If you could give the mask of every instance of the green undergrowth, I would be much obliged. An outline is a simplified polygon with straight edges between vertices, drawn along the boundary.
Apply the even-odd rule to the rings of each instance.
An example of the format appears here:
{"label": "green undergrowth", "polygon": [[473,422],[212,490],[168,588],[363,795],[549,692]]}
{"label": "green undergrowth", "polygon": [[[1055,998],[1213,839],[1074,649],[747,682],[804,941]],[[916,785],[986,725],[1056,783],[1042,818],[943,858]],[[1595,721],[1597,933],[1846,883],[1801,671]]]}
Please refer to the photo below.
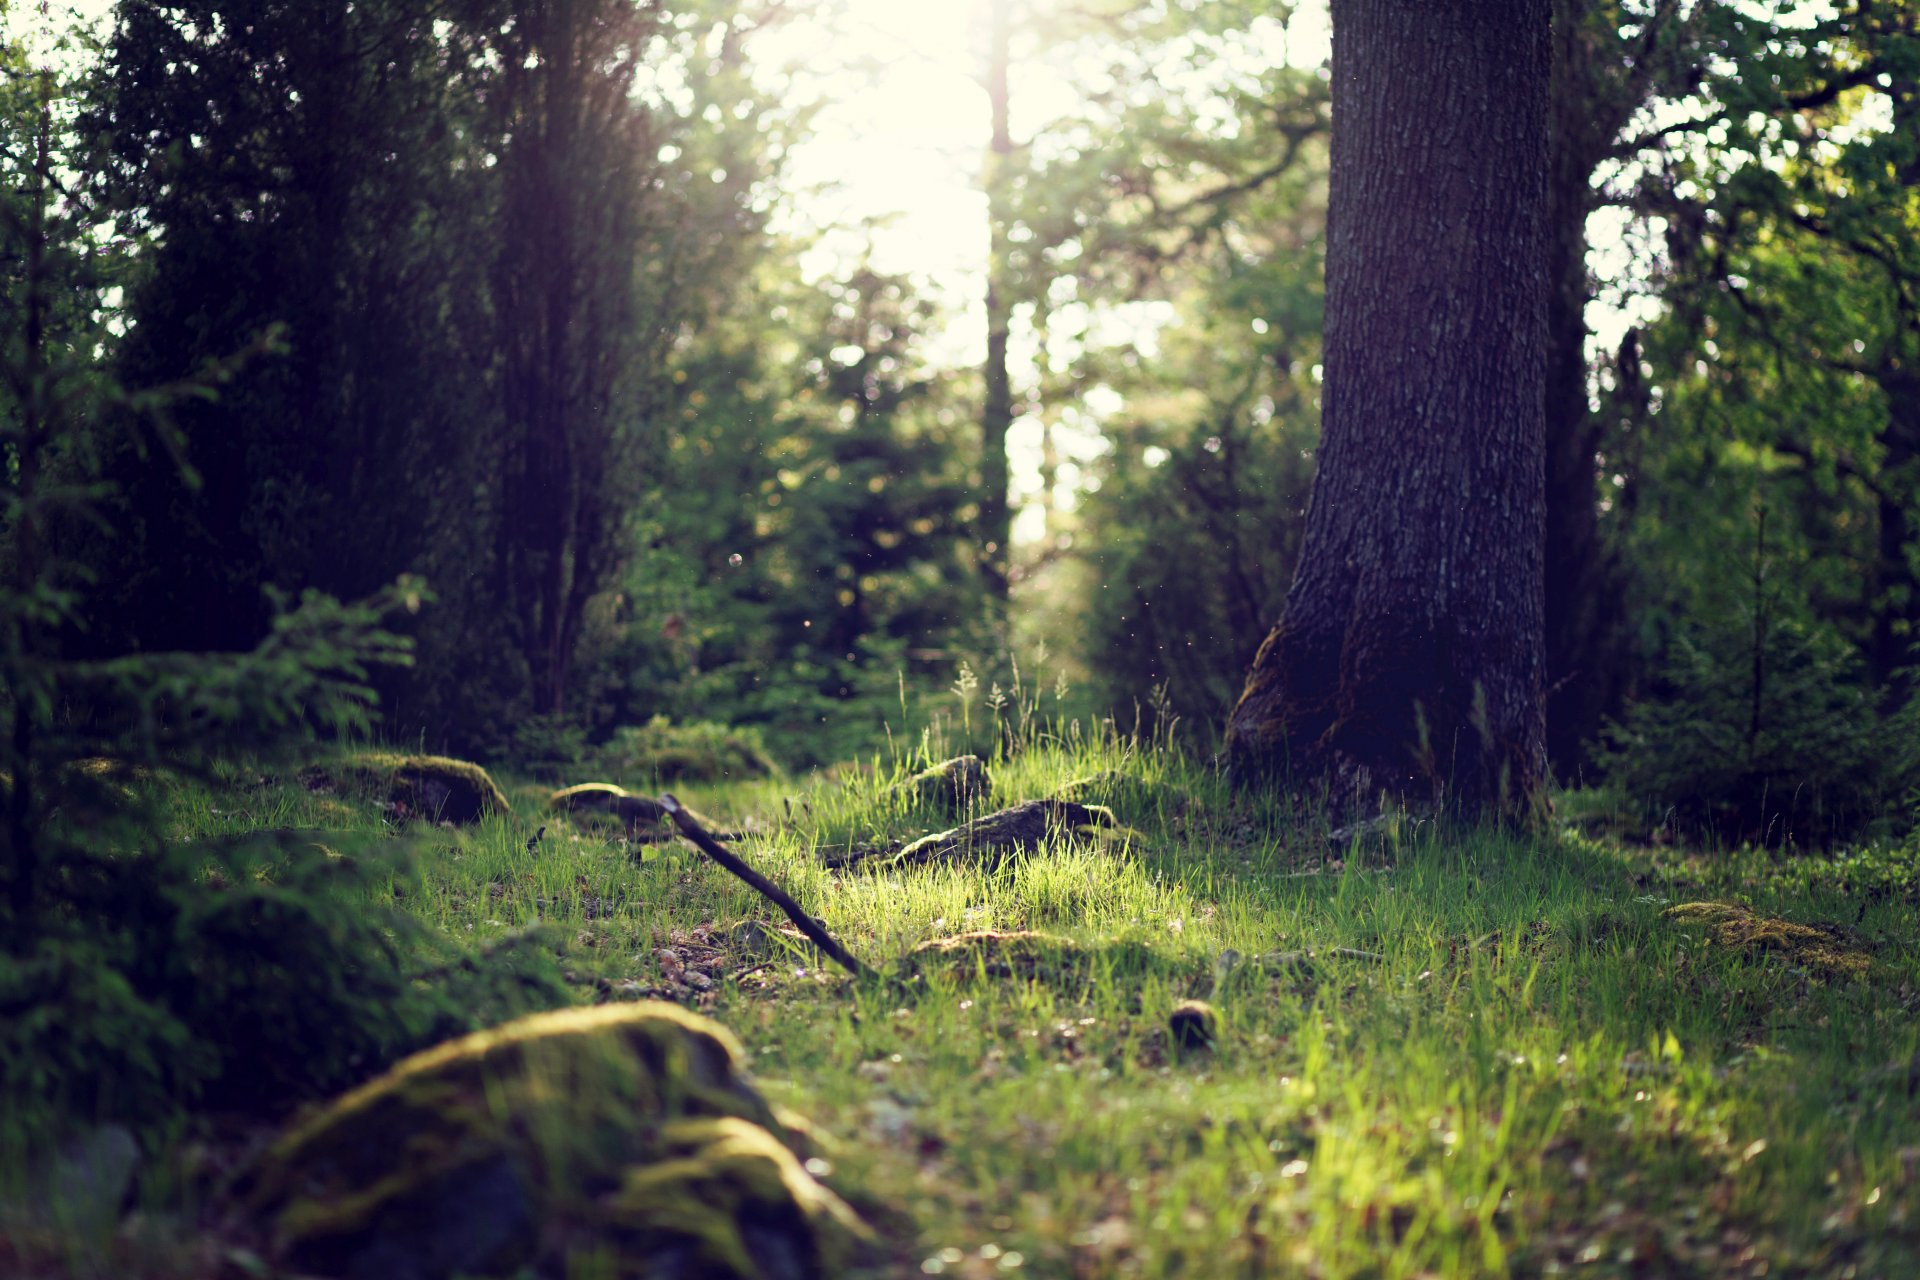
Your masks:
{"label": "green undergrowth", "polygon": [[[877,974],[857,981],[819,957],[775,909],[681,844],[632,844],[543,812],[543,786],[501,777],[514,809],[466,828],[406,827],[417,873],[382,896],[428,927],[413,969],[427,983],[502,948],[546,950],[579,1003],[666,997],[713,1014],[737,1033],[768,1096],[808,1117],[824,1137],[827,1182],[877,1229],[862,1275],[1085,1276],[1920,1275],[1920,964],[1910,850],[1866,850],[1824,858],[1626,850],[1574,834],[1439,830],[1425,823],[1331,847],[1312,815],[1272,798],[1235,796],[1207,767],[1167,750],[1067,738],[990,760],[994,807],[1050,794],[1073,779],[1117,771],[1112,803],[1125,833],[1105,840],[1067,838],[990,870],[968,864],[828,872],[823,852],[911,839],[958,820],[892,787],[927,760],[873,761],[834,778],[684,785],[679,797],[742,836],[733,846],[826,923]],[[169,813],[176,839],[205,838],[261,826],[383,831],[390,813],[237,767],[216,787],[175,788]],[[1176,1044],[1167,1015],[1197,997],[1218,1014],[1211,1049]],[[145,1249],[151,1274],[167,1274],[166,1249]]]}

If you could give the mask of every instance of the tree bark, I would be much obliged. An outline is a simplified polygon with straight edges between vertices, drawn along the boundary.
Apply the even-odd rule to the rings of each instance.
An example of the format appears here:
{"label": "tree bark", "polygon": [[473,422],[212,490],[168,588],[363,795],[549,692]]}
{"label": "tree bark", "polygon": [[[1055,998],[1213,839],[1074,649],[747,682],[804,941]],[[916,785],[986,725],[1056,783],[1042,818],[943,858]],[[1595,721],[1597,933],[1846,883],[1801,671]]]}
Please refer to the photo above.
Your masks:
{"label": "tree bark", "polygon": [[1008,595],[1011,521],[1006,437],[1014,418],[1008,351],[1013,301],[1009,277],[1012,157],[1009,110],[1009,75],[1012,16],[1010,0],[994,0],[991,16],[990,45],[986,78],[991,114],[991,141],[983,178],[989,203],[990,243],[986,299],[987,345],[981,425],[982,437],[979,548],[983,576],[992,595],[1003,602]]}
{"label": "tree bark", "polygon": [[1533,803],[1545,774],[1543,694],[1544,396],[1547,295],[1545,232],[1550,0],[1466,0],[1442,7],[1419,0],[1335,0],[1323,437],[1300,563],[1282,616],[1260,648],[1228,727],[1228,758],[1237,775],[1327,779],[1337,804],[1370,807],[1382,793],[1415,803],[1520,813]]}

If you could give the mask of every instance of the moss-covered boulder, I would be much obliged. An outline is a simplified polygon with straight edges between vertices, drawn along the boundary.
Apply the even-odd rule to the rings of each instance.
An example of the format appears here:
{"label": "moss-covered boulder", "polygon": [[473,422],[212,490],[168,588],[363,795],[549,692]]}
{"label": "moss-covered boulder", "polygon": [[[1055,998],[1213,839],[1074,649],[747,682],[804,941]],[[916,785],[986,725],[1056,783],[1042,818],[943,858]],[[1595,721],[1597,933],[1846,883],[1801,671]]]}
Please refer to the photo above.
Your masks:
{"label": "moss-covered boulder", "polygon": [[1774,954],[1804,968],[1835,977],[1860,977],[1871,969],[1871,958],[1843,927],[1832,925],[1809,925],[1759,914],[1744,905],[1723,902],[1703,901],[1675,905],[1662,913],[1666,919],[1705,926],[1709,942],[1751,955]]}
{"label": "moss-covered boulder", "polygon": [[477,821],[488,812],[509,813],[512,807],[486,770],[474,763],[446,757],[369,751],[309,769],[304,775],[310,784],[330,785],[345,791],[377,796],[394,805],[405,816],[465,824]]}
{"label": "moss-covered boulder", "polygon": [[926,805],[948,815],[956,815],[977,808],[991,799],[992,780],[983,761],[976,755],[964,755],[938,763],[916,773],[891,789],[893,794],[911,804]]}
{"label": "moss-covered boulder", "polygon": [[584,783],[553,791],[548,798],[548,807],[553,811],[578,818],[605,817],[619,823],[630,836],[658,836],[669,817],[660,802],[648,797],[635,795],[616,785],[605,783]]}
{"label": "moss-covered boulder", "polygon": [[791,1131],[745,1077],[739,1045],[722,1026],[669,1004],[634,1003],[538,1014],[415,1055],[291,1129],[234,1182],[231,1200],[259,1229],[271,1258],[300,1273],[340,1277],[560,1276],[589,1254],[617,1261],[613,1274],[636,1277],[801,1278],[832,1275],[864,1228],[844,1203],[813,1179],[788,1145]]}

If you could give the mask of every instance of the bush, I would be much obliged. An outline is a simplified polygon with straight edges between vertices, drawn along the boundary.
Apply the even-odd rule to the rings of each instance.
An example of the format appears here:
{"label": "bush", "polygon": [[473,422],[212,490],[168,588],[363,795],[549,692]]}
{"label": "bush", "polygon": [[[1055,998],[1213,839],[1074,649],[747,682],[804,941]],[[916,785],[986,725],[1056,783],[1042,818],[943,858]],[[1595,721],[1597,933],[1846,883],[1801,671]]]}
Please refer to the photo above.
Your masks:
{"label": "bush", "polygon": [[1679,640],[1664,671],[1658,696],[1638,703],[1609,732],[1597,756],[1612,789],[1634,804],[1649,804],[1656,820],[1731,843],[1824,844],[1910,823],[1913,781],[1920,773],[1920,719],[1913,705],[1884,716],[1853,649],[1832,632],[1796,622],[1779,622],[1765,630],[1756,665],[1752,635],[1729,627]]}
{"label": "bush", "polygon": [[703,781],[751,779],[778,776],[779,770],[754,728],[730,728],[706,722],[674,725],[665,716],[656,716],[644,726],[620,728],[598,755],[602,770],[624,778]]}
{"label": "bush", "polygon": [[[0,238],[0,263],[37,262],[23,280],[0,272],[0,813],[0,1177],[17,1174],[74,1131],[105,1121],[124,1126],[154,1146],[201,1104],[276,1112],[339,1087],[496,1006],[471,968],[433,986],[414,981],[401,946],[422,932],[391,908],[392,862],[352,851],[256,839],[170,844],[162,830],[156,791],[181,777],[211,777],[215,756],[309,740],[315,727],[364,734],[373,719],[372,670],[408,664],[411,650],[384,620],[417,609],[423,592],[407,579],[357,605],[309,592],[297,604],[271,596],[272,627],[251,652],[80,652],[94,577],[72,559],[76,531],[101,527],[110,496],[100,460],[121,445],[185,463],[166,412],[181,398],[211,399],[247,359],[271,353],[274,338],[162,391],[128,392],[92,362],[107,338],[90,303],[97,297],[99,241],[84,201],[57,195],[53,173],[84,169],[80,143],[63,133],[53,78],[0,79],[0,145]],[[503,989],[515,1001],[552,1003],[560,986],[539,976]]]}

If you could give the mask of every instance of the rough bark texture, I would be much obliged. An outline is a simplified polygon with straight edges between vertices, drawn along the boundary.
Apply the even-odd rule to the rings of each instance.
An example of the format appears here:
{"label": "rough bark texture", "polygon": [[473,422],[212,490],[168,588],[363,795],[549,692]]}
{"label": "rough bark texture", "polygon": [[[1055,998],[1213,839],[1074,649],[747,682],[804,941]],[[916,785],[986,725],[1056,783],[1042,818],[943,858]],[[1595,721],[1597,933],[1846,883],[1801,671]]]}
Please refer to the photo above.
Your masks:
{"label": "rough bark texture", "polygon": [[979,536],[982,574],[993,597],[1003,601],[1008,594],[1011,521],[1006,436],[1015,418],[1008,355],[1013,301],[1008,275],[1012,151],[1009,108],[1011,0],[995,0],[991,15],[990,48],[987,70],[992,132],[983,179],[989,201],[990,247],[986,303],[988,333],[981,422],[982,448]]}
{"label": "rough bark texture", "polygon": [[1441,7],[1418,0],[1336,0],[1323,438],[1301,559],[1283,615],[1261,647],[1229,724],[1228,755],[1238,775],[1326,776],[1340,802],[1370,805],[1381,791],[1423,802],[1443,796],[1469,810],[1526,806],[1544,775],[1543,656],[1543,427],[1547,283],[1544,230],[1549,57],[1549,0],[1469,0]]}

